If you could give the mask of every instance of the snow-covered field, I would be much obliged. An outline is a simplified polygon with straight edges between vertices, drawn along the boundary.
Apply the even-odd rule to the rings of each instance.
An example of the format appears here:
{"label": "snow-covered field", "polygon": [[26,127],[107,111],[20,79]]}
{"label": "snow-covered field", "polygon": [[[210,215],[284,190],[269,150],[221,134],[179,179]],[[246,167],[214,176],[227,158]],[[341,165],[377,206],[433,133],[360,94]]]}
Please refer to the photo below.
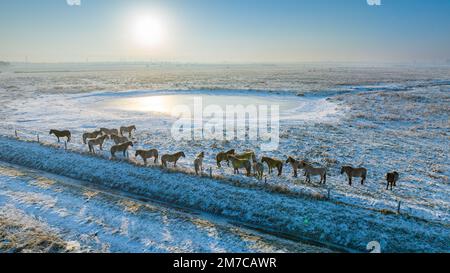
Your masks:
{"label": "snow-covered field", "polygon": [[[449,154],[450,67],[309,65],[293,66],[235,66],[153,65],[141,67],[131,66],[14,67],[0,73],[1,135],[12,136],[17,129],[20,139],[35,140],[38,134],[42,143],[55,143],[54,139],[48,136],[48,128],[71,129],[75,140],[67,147],[77,153],[64,160],[71,163],[118,166],[126,174],[120,183],[107,175],[118,175],[112,170],[96,170],[95,175],[63,164],[48,164],[37,158],[25,160],[26,147],[33,150],[36,156],[41,152],[62,160],[64,153],[33,144],[2,138],[1,160],[60,174],[84,181],[99,181],[103,186],[150,195],[161,194],[161,200],[231,218],[239,218],[252,225],[362,251],[370,240],[379,240],[386,251],[447,251],[450,244],[449,223],[450,219]],[[157,96],[168,106],[186,99],[190,95],[201,96],[219,104],[257,102],[281,105],[280,147],[276,152],[261,152],[258,143],[250,141],[171,141],[170,129],[174,119],[163,112],[152,112],[149,108],[136,103]],[[121,162],[114,163],[78,154],[87,150],[80,138],[82,132],[101,127],[117,127],[136,123],[138,129],[134,139],[137,145],[133,148],[157,148],[162,153],[184,150],[188,158],[180,160],[178,172],[193,172],[193,158],[201,151],[206,151],[205,168],[211,168],[217,180],[201,179],[179,173],[160,173],[159,168],[137,169]],[[230,148],[255,150],[258,155],[268,155],[285,160],[288,155],[328,167],[329,175],[326,186],[321,186],[314,180],[312,184],[305,183],[303,178],[293,179],[290,167],[286,165],[283,176],[267,175],[267,182],[235,175],[230,168],[217,169],[213,160],[216,153]],[[339,172],[340,166],[348,164],[369,168],[367,184],[349,186]],[[385,173],[394,170],[400,172],[400,182],[394,191],[385,191]],[[151,179],[152,185],[138,184],[147,174]],[[156,181],[159,174],[166,183],[173,183],[173,189]],[[390,214],[396,211],[401,200],[401,215]],[[228,192],[227,196],[217,196],[213,191]],[[136,177],[129,176],[135,171],[141,174]],[[136,161],[130,151],[132,163]],[[248,200],[258,200],[250,205]]]}
{"label": "snow-covered field", "polygon": [[55,175],[0,162],[0,220],[0,233],[2,237],[0,244],[0,251],[13,252],[45,252],[49,251],[58,252],[323,252],[331,250],[282,239],[239,226],[214,217],[207,217],[192,211],[184,211],[146,200],[142,201],[132,195]]}

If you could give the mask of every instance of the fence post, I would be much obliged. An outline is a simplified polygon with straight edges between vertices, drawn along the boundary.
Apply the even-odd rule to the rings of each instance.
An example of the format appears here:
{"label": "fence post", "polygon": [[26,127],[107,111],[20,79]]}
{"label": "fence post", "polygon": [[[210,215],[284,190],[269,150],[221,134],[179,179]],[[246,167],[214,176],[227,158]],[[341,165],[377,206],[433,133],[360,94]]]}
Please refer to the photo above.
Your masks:
{"label": "fence post", "polygon": [[212,167],[210,167],[209,170],[210,178],[212,178]]}
{"label": "fence post", "polygon": [[64,142],[65,150],[67,150],[67,141]]}
{"label": "fence post", "polygon": [[331,190],[329,187],[327,190],[327,199],[330,200]]}
{"label": "fence post", "polygon": [[400,214],[401,202],[402,201],[398,201],[397,213]]}
{"label": "fence post", "polygon": [[39,133],[38,135],[37,133],[37,142],[40,143]]}

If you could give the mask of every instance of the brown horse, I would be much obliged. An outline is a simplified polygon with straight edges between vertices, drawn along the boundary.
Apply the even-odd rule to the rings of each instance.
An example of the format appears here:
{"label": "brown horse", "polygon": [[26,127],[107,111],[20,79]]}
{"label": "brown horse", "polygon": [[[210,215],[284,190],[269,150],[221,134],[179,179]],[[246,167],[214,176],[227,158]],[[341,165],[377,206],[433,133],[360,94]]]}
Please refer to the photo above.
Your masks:
{"label": "brown horse", "polygon": [[87,144],[87,139],[95,139],[100,135],[103,133],[100,131],[95,131],[91,133],[89,132],[87,132],[82,135],[84,145],[85,144]]}
{"label": "brown horse", "polygon": [[299,166],[305,170],[306,180],[307,184],[311,182],[311,176],[320,176],[321,178],[320,183],[321,183],[325,184],[326,182],[327,171],[326,168],[316,168],[312,166],[304,161],[301,161]]}
{"label": "brown horse", "polygon": [[247,173],[247,177],[251,175],[251,164],[249,160],[241,159],[240,159],[233,155],[229,155],[228,157],[232,164],[234,170],[234,174],[239,174],[239,169],[241,168],[245,168]]}
{"label": "brown horse", "polygon": [[363,168],[354,168],[350,166],[343,166],[341,169],[341,175],[345,173],[344,172],[346,173],[348,177],[349,185],[352,185],[352,177],[361,177],[361,185],[363,185],[365,180],[366,180],[367,174],[367,169]]}
{"label": "brown horse", "polygon": [[130,141],[124,143],[112,146],[110,151],[111,153],[112,158],[115,158],[115,153],[118,152],[123,152],[123,155],[124,157],[128,155],[126,153],[129,147],[133,147],[133,143]]}
{"label": "brown horse", "polygon": [[154,158],[154,162],[156,165],[158,158],[158,150],[154,149],[150,149],[152,150],[137,150],[135,154],[135,158],[136,157],[140,156],[144,161],[144,164],[147,165],[147,159],[155,157]]}
{"label": "brown horse", "polygon": [[127,142],[130,140],[127,137],[115,135],[116,134],[112,134],[111,137],[112,141],[113,140],[116,145]]}
{"label": "brown horse", "polygon": [[260,181],[263,177],[264,173],[264,164],[261,162],[254,162],[253,165],[254,170],[256,178],[257,177]]}
{"label": "brown horse", "polygon": [[100,128],[100,131],[105,135],[110,135],[108,136],[115,135],[119,135],[119,131],[116,129],[110,129],[104,128]]}
{"label": "brown horse", "polygon": [[269,170],[269,174],[271,174],[273,169],[273,168],[277,168],[278,172],[278,176],[281,176],[282,172],[283,164],[283,162],[279,160],[267,157],[262,157],[262,162],[267,164]]}
{"label": "brown horse", "polygon": [[294,173],[293,177],[296,178],[298,177],[298,169],[302,167],[300,166],[301,162],[297,160],[296,160],[292,157],[290,155],[286,161],[286,163],[288,163],[290,164],[292,168]]}
{"label": "brown horse", "polygon": [[123,136],[123,132],[124,133],[128,132],[129,136],[130,139],[133,136],[131,135],[133,130],[136,131],[136,126],[134,125],[132,125],[127,127],[124,126],[120,127],[120,135]]}
{"label": "brown horse", "polygon": [[177,162],[181,157],[185,158],[186,157],[184,153],[185,152],[177,152],[179,153],[171,154],[166,154],[161,157],[161,160],[162,166],[167,168],[167,162],[172,162],[174,163],[174,167],[176,167]]}
{"label": "brown horse", "polygon": [[51,131],[50,129],[49,135],[53,135],[52,134],[56,136],[58,140],[58,144],[60,142],[60,138],[65,137],[67,137],[67,142],[70,142],[71,138],[71,132],[67,130],[60,131],[58,130],[52,129]]}
{"label": "brown horse", "polygon": [[388,190],[390,185],[390,190],[393,190],[393,187],[396,186],[396,183],[399,179],[399,173],[395,171],[390,173],[387,173],[386,177],[387,183],[386,191],[387,190]]}
{"label": "brown horse", "polygon": [[254,159],[255,157],[255,153],[252,151],[248,151],[241,154],[238,154],[234,155],[237,159],[246,160],[250,161]]}
{"label": "brown horse", "polygon": [[201,152],[194,161],[194,165],[196,174],[197,175],[200,173],[198,172],[203,172],[203,161],[205,154],[204,152]]}
{"label": "brown horse", "polygon": [[229,161],[228,157],[229,155],[233,155],[235,154],[235,150],[233,149],[226,152],[222,152],[218,153],[216,157],[216,161],[218,168],[221,168],[221,163],[222,161],[226,161],[228,166],[229,166]]}
{"label": "brown horse", "polygon": [[101,151],[103,146],[105,139],[109,139],[109,137],[108,135],[104,135],[104,136],[99,137],[95,139],[89,140],[88,142],[89,150],[90,152],[95,154],[95,151],[94,146],[99,146]]}

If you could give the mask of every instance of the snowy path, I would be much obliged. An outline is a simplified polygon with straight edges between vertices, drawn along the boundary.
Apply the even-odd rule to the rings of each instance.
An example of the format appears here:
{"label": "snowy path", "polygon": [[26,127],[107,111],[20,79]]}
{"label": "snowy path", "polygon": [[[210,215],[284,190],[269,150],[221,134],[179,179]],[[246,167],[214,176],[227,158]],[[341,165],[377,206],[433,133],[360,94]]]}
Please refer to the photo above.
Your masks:
{"label": "snowy path", "polygon": [[[230,224],[217,219],[208,218],[169,208],[157,203],[145,202],[124,196],[121,193],[101,190],[81,182],[50,174],[0,162],[0,218],[3,223],[13,221],[24,229],[31,229],[38,226],[48,234],[65,242],[66,251],[125,252],[323,252],[329,250],[274,237]],[[6,241],[0,241],[0,251],[5,251]],[[6,251],[10,251],[15,247],[11,247]]]}

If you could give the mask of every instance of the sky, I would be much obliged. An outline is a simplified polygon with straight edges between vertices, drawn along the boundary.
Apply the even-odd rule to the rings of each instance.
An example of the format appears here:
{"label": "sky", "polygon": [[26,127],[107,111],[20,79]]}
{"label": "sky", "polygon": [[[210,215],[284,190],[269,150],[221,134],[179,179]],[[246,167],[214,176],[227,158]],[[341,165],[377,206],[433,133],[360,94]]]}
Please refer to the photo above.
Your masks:
{"label": "sky", "polygon": [[381,5],[369,5],[367,0],[154,0],[0,0],[0,60],[11,61],[50,62],[156,61],[214,63],[219,62],[241,63],[326,62],[443,62],[450,61],[450,0],[369,0],[375,4],[379,1]]}

